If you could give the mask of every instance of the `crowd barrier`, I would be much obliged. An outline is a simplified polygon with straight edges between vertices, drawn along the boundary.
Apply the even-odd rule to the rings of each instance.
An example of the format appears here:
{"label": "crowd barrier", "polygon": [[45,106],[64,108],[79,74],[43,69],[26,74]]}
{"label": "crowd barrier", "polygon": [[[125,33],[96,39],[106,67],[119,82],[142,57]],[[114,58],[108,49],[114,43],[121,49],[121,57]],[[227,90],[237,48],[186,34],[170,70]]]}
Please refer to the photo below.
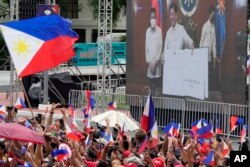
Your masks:
{"label": "crowd barrier", "polygon": [[[182,99],[161,97],[153,97],[153,101],[155,106],[155,116],[159,127],[164,128],[169,122],[174,121],[181,123],[181,130],[189,131],[192,123],[200,119],[204,119],[208,121],[213,123],[215,131],[217,125],[222,130],[225,137],[232,136],[239,137],[241,134],[242,125],[236,128],[236,130],[230,133],[230,116],[236,116],[244,119],[244,124],[250,127],[249,106],[233,104],[203,101],[186,99]],[[116,90],[106,90],[104,95],[105,99],[105,103],[107,104],[111,101],[115,100],[117,104],[117,110],[121,111],[131,117],[136,121],[139,122],[141,117],[147,100],[147,96],[131,95],[125,94],[125,86]],[[69,94],[69,102],[73,105],[76,110],[76,117],[83,117],[81,110],[85,106],[87,102],[85,96],[85,92],[77,90],[71,90]],[[101,91],[92,91],[92,94],[96,100],[97,98],[96,108],[92,112],[92,116],[96,115],[103,112],[101,104],[98,100],[103,95]]]}

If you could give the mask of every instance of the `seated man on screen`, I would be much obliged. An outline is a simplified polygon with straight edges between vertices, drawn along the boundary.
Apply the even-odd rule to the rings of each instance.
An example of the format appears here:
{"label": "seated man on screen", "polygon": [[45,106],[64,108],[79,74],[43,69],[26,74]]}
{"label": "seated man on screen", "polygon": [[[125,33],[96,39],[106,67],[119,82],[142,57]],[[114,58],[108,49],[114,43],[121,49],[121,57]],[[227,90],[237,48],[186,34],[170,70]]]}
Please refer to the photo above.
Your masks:
{"label": "seated man on screen", "polygon": [[150,88],[152,95],[156,95],[156,94],[155,90],[159,83],[161,83],[160,79],[161,75],[161,65],[162,45],[162,32],[160,28],[156,25],[156,10],[155,8],[151,8],[150,15],[150,27],[147,29],[146,34],[145,48],[146,60],[147,65],[148,63],[147,76],[149,80]]}

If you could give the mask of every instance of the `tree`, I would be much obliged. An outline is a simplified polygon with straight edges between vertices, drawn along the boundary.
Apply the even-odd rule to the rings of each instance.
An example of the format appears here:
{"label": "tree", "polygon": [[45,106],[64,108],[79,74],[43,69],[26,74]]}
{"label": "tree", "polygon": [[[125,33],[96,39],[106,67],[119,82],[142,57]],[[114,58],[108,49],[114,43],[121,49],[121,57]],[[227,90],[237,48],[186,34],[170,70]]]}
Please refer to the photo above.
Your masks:
{"label": "tree", "polygon": [[[126,9],[126,0],[113,0],[113,25],[117,25],[116,24],[119,19],[119,18],[121,11]],[[99,0],[88,0],[88,1],[89,6],[93,9],[92,16],[93,14],[94,19],[98,19],[99,2]]]}
{"label": "tree", "polygon": [[[0,18],[4,18],[9,15],[9,6],[10,0],[2,0],[3,4],[0,4]],[[9,5],[6,5],[7,4]]]}

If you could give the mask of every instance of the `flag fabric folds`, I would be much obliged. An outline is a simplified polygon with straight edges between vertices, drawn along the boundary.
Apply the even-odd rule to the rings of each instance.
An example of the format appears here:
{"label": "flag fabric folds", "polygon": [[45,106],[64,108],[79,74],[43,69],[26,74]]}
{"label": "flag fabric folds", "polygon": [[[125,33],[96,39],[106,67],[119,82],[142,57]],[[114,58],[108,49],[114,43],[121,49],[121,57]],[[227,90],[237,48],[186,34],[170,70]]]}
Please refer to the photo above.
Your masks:
{"label": "flag fabric folds", "polygon": [[220,127],[219,124],[219,120],[217,120],[216,123],[216,133],[218,134],[219,133],[223,133],[223,131]]}
{"label": "flag fabric folds", "polygon": [[75,55],[73,48],[74,42],[78,39],[78,35],[71,29],[71,24],[69,21],[58,15],[49,15],[18,21],[14,21],[5,23],[0,25],[0,28],[14,64],[16,70],[19,77],[22,77],[46,70],[57,66],[63,62],[68,60]]}
{"label": "flag fabric folds", "polygon": [[151,147],[155,147],[157,145],[158,139],[158,132],[157,121],[155,121],[155,123],[151,131],[152,144]]}
{"label": "flag fabric folds", "polygon": [[108,109],[111,110],[116,110],[117,108],[116,101],[111,101],[113,102],[109,102],[108,105]]}
{"label": "flag fabric folds", "polygon": [[221,60],[222,57],[221,57],[223,53],[225,41],[226,28],[225,23],[225,0],[220,0],[218,3],[218,5],[215,14],[215,20],[216,38],[216,50],[217,54]]}
{"label": "flag fabric folds", "polygon": [[243,143],[247,133],[247,127],[248,129],[247,125],[243,125],[243,127],[241,133],[240,142]]}
{"label": "flag fabric folds", "polygon": [[144,131],[149,132],[152,128],[155,122],[155,110],[153,102],[151,95],[149,95],[147,99],[146,105],[145,105],[142,117],[141,118],[140,125],[141,123],[141,129],[146,130]]}
{"label": "flag fabric folds", "polygon": [[237,126],[243,124],[244,122],[244,120],[243,119],[236,116],[231,116],[230,118],[231,132],[235,130]]}
{"label": "flag fabric folds", "polygon": [[19,97],[16,102],[15,104],[15,108],[19,109],[26,108],[26,106],[24,100],[20,97]]}
{"label": "flag fabric folds", "polygon": [[163,28],[163,0],[151,0],[151,7],[155,8],[156,10],[156,18],[157,24],[162,30]]}
{"label": "flag fabric folds", "polygon": [[203,127],[197,130],[197,138],[209,138],[213,137],[214,133],[213,132],[213,125],[209,123],[207,126],[203,126]]}
{"label": "flag fabric folds", "polygon": [[66,130],[66,134],[68,138],[73,140],[78,141],[80,140],[78,136],[76,135],[75,131],[71,131],[73,130],[71,129],[66,121],[64,121],[64,125]]}
{"label": "flag fabric folds", "polygon": [[0,105],[0,114],[5,114],[6,112],[6,107],[4,105]]}
{"label": "flag fabric folds", "polygon": [[144,153],[144,151],[148,144],[148,140],[146,137],[143,142],[141,144],[139,148],[138,152],[140,155],[143,151]]}
{"label": "flag fabric folds", "polygon": [[69,108],[69,112],[72,118],[71,124],[71,128],[75,129],[77,126],[78,128],[78,126],[75,119],[75,111],[72,105],[70,103]]}
{"label": "flag fabric folds", "polygon": [[229,155],[230,151],[229,147],[224,141],[223,139],[222,141],[223,147],[221,151],[223,157],[225,157]]}
{"label": "flag fabric folds", "polygon": [[56,161],[60,161],[64,159],[68,154],[68,151],[65,149],[57,149],[59,150],[54,150],[51,154],[51,155]]}
{"label": "flag fabric folds", "polygon": [[204,164],[210,166],[214,167],[214,151],[211,151],[204,161],[203,162]]}
{"label": "flag fabric folds", "polygon": [[87,90],[86,89],[85,94],[87,101],[87,106],[83,109],[84,117],[87,118],[88,118],[89,115],[94,107],[95,107],[96,103],[94,98],[91,93],[91,91]]}

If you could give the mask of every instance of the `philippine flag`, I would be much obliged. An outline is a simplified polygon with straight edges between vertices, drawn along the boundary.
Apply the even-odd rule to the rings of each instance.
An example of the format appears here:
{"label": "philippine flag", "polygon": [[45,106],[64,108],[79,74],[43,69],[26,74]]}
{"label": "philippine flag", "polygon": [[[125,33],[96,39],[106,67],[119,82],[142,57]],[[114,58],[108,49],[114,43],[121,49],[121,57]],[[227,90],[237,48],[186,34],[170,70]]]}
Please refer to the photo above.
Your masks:
{"label": "philippine flag", "polygon": [[221,151],[223,157],[225,157],[229,155],[230,151],[229,147],[224,141],[223,139],[222,141],[223,149]]}
{"label": "philippine flag", "polygon": [[73,140],[78,141],[80,140],[78,136],[76,135],[74,131],[71,130],[73,129],[71,129],[66,121],[64,121],[65,128],[66,130],[66,134],[68,138]]}
{"label": "philippine flag", "polygon": [[247,127],[248,129],[247,125],[243,125],[243,129],[242,127],[240,142],[243,143],[244,141],[245,136],[246,138],[247,131]]}
{"label": "philippine flag", "polygon": [[193,135],[194,138],[198,137],[196,135],[197,130],[201,128],[202,128],[203,124],[203,120],[201,119],[197,121],[193,123],[192,123],[191,127],[191,131]]}
{"label": "philippine flag", "polygon": [[120,137],[121,135],[122,139],[125,134],[125,123],[124,121],[120,134]]}
{"label": "philippine flag", "polygon": [[8,22],[0,25],[1,30],[15,67],[17,73],[19,77],[22,77],[46,70],[57,66],[63,62],[68,61],[71,57],[75,55],[73,48],[73,45],[78,38],[78,36],[71,28],[71,24],[69,21],[58,15],[49,15],[18,21]]}
{"label": "philippine flag", "polygon": [[111,101],[113,102],[109,102],[108,105],[108,109],[111,110],[116,110],[117,108],[116,101]]}
{"label": "philippine flag", "polygon": [[244,122],[244,120],[243,119],[236,116],[231,116],[230,120],[231,128],[231,132],[235,130],[237,126],[243,124]]}
{"label": "philippine flag", "polygon": [[82,111],[86,114],[84,115],[89,115],[94,107],[95,107],[96,103],[94,98],[91,93],[91,91],[87,90],[86,89],[85,94],[87,101],[87,105],[85,109],[84,110],[86,111]]}
{"label": "philippine flag", "polygon": [[208,125],[201,128],[197,130],[197,138],[212,138],[214,134],[213,132],[213,128],[212,124],[208,124]]}
{"label": "philippine flag", "polygon": [[19,97],[16,102],[15,104],[15,108],[19,109],[26,108],[26,106],[24,100],[20,97]]}
{"label": "philippine flag", "polygon": [[151,95],[149,95],[145,106],[144,109],[144,111],[140,122],[141,126],[141,128],[145,130],[147,132],[149,132],[152,128],[154,124],[155,120],[155,111],[153,101]]}
{"label": "philippine flag", "polygon": [[148,144],[148,140],[146,137],[145,139],[140,146],[138,152],[140,154],[144,151]]}
{"label": "philippine flag", "polygon": [[157,121],[155,121],[155,123],[151,131],[152,143],[152,147],[155,147],[157,145],[158,139],[158,134]]}
{"label": "philippine flag", "polygon": [[0,114],[5,114],[6,112],[6,107],[4,105],[0,105]]}
{"label": "philippine flag", "polygon": [[167,125],[166,126],[164,129],[165,134],[167,134],[169,136],[174,136],[174,128],[172,123],[171,123]]}
{"label": "philippine flag", "polygon": [[219,121],[217,119],[216,124],[216,133],[218,134],[221,133],[219,134],[223,133],[223,130],[221,129],[219,125]]}
{"label": "philippine flag", "polygon": [[207,143],[202,137],[201,139],[197,139],[198,143],[202,146],[201,147],[208,149],[206,148],[209,148],[209,143]]}
{"label": "philippine flag", "polygon": [[65,149],[57,149],[59,150],[54,150],[51,154],[51,155],[56,161],[60,161],[64,159],[68,154],[68,151]]}
{"label": "philippine flag", "polygon": [[77,126],[78,128],[78,126],[75,120],[75,111],[72,105],[69,105],[69,111],[72,118],[71,128],[72,127],[74,130]]}
{"label": "philippine flag", "polygon": [[88,134],[91,132],[90,120],[88,118],[87,121],[86,128],[85,129]]}
{"label": "philippine flag", "polygon": [[214,167],[214,151],[211,151],[210,153],[203,162],[204,164],[210,166]]}

